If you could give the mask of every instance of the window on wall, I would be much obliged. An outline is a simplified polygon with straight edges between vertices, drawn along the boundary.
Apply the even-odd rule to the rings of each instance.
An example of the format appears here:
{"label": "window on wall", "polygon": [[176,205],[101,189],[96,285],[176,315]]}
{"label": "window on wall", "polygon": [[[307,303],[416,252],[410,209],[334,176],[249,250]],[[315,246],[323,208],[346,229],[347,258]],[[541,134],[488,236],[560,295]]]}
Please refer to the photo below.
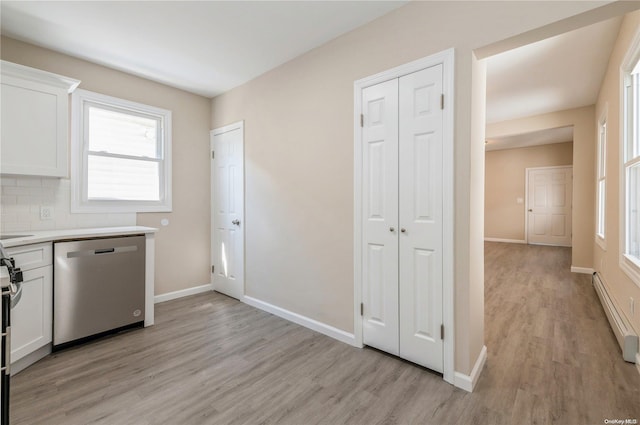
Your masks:
{"label": "window on wall", "polygon": [[72,100],[73,109],[72,212],[154,212],[171,211],[171,111],[82,90],[76,90]]}
{"label": "window on wall", "polygon": [[598,148],[597,155],[597,199],[596,222],[596,240],[602,248],[605,248],[605,222],[606,212],[605,208],[606,202],[606,148],[607,132],[606,113],[599,122]]}
{"label": "window on wall", "polygon": [[622,251],[621,266],[632,278],[640,286],[640,33],[623,64],[623,109],[623,153],[622,157],[624,186],[624,195],[622,196],[624,216],[622,242]]}

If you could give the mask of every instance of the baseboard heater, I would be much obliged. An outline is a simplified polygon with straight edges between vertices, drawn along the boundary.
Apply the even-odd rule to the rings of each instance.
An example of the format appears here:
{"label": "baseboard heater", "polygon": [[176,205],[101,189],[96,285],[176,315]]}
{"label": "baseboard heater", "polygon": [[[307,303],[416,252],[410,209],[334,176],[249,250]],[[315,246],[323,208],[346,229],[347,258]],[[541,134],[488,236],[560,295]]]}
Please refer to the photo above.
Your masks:
{"label": "baseboard heater", "polygon": [[609,294],[598,273],[593,273],[592,278],[592,282],[595,290],[600,300],[611,327],[622,350],[623,359],[628,362],[635,363],[639,345],[639,339],[624,316],[616,308]]}

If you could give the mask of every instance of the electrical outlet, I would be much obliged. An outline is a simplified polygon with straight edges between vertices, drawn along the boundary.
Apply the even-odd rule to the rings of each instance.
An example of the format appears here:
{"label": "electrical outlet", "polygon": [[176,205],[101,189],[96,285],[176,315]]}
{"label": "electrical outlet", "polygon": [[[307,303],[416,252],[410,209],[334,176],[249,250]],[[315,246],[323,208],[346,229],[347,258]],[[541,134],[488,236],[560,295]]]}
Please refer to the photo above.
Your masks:
{"label": "electrical outlet", "polygon": [[47,206],[41,206],[40,209],[40,219],[43,220],[51,220],[53,219],[54,211],[53,207]]}
{"label": "electrical outlet", "polygon": [[629,306],[630,312],[632,317],[635,316],[635,302],[634,298],[630,297],[629,300]]}

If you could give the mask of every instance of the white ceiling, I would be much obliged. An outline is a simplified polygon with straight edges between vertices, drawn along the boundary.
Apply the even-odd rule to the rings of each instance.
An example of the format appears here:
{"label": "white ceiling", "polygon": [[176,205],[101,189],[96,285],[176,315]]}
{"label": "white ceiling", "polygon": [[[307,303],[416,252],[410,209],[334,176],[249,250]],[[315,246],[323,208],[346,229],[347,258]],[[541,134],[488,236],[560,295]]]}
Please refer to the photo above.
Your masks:
{"label": "white ceiling", "polygon": [[507,149],[521,148],[547,144],[569,142],[573,142],[573,126],[548,129],[532,132],[493,138],[487,138],[485,145],[485,150],[489,151]]}
{"label": "white ceiling", "polygon": [[622,17],[605,21],[496,55],[487,59],[487,122],[491,123],[590,105],[596,102],[599,89],[604,76],[611,52],[616,40]]}
{"label": "white ceiling", "polygon": [[3,1],[1,3],[1,34],[206,96],[212,97],[250,80],[336,37],[404,5],[407,1],[200,1],[191,2],[169,1]]}

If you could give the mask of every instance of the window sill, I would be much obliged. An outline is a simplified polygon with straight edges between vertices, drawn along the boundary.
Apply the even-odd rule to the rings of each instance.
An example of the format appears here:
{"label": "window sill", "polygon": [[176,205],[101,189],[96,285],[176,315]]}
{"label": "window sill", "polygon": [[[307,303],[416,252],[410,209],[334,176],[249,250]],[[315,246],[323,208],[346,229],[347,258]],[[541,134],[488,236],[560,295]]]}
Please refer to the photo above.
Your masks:
{"label": "window sill", "polygon": [[625,254],[621,254],[620,267],[629,278],[640,288],[640,262],[636,259]]}

